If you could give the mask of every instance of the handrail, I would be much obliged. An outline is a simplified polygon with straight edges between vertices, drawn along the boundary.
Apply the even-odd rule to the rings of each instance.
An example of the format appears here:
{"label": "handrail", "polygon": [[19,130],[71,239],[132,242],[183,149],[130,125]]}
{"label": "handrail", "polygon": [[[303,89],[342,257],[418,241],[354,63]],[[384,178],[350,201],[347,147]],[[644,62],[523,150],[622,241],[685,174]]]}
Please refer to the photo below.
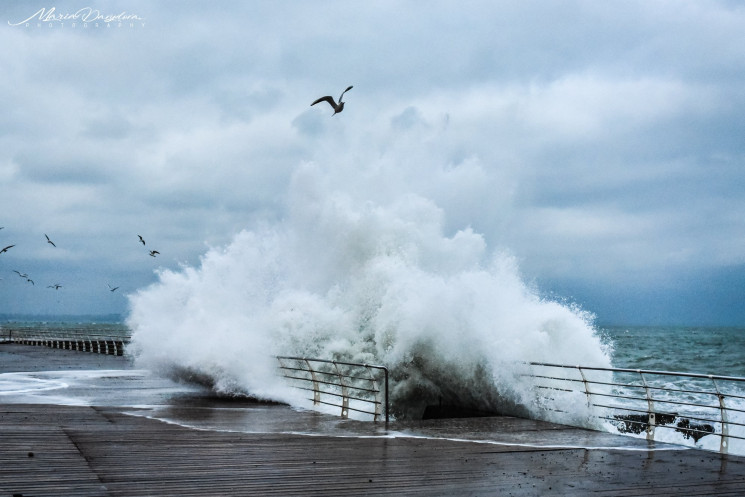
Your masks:
{"label": "handrail", "polygon": [[[341,408],[341,418],[347,419],[350,411],[371,415],[376,422],[384,415],[386,423],[389,422],[389,401],[388,390],[389,384],[388,369],[384,366],[292,356],[276,356],[284,377],[290,381],[293,387],[314,393],[312,400],[315,406],[321,404]],[[384,388],[380,389],[379,381],[383,380]]]}
{"label": "handrail", "polygon": [[[621,368],[575,366],[551,363],[529,362],[530,372],[520,375],[532,379],[536,394],[535,405],[541,410],[566,413],[565,405],[575,402],[574,396],[581,395],[587,400],[588,417],[612,423],[621,432],[645,433],[648,440],[655,440],[655,429],[667,428],[682,433],[685,438],[693,438],[695,442],[709,434],[720,438],[719,451],[727,454],[731,441],[745,441],[745,423],[741,415],[745,412],[745,378],[715,375]],[[685,385],[668,385],[672,380]],[[724,383],[730,386],[726,391],[722,388]],[[741,414],[737,419],[730,414]]]}
{"label": "handrail", "polygon": [[13,343],[25,345],[44,346],[54,348],[123,356],[125,345],[129,343],[131,338],[127,335],[101,332],[85,328],[66,328],[60,329],[56,328],[18,327],[0,329],[0,343]]}

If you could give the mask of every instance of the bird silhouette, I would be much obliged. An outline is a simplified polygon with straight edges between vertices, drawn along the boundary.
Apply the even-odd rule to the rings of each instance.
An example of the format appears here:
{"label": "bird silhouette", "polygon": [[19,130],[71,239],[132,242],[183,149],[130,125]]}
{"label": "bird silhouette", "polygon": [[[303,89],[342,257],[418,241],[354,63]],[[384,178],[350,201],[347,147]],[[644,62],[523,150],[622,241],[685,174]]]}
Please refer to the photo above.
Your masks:
{"label": "bird silhouette", "polygon": [[329,103],[334,110],[334,112],[332,115],[342,112],[344,108],[344,103],[342,100],[342,98],[345,93],[353,88],[353,86],[349,86],[348,88],[343,91],[339,98],[339,102],[337,104],[334,100],[332,96],[325,96],[317,99],[310,105],[312,106],[320,102],[325,101]]}
{"label": "bird silhouette", "polygon": [[59,284],[55,284],[47,287],[48,288],[52,288],[56,290],[57,290],[63,286]]}
{"label": "bird silhouette", "polygon": [[4,247],[1,251],[0,249],[0,254],[3,253],[7,252],[8,250],[9,249],[15,246],[16,245],[11,245]]}
{"label": "bird silhouette", "polygon": [[119,288],[118,286],[116,287],[112,287],[110,286],[112,285],[108,284],[109,289],[112,293],[113,292]]}
{"label": "bird silhouette", "polygon": [[20,273],[19,271],[15,270],[12,271],[16,272],[20,277],[24,278],[28,278],[28,274],[26,273]]}
{"label": "bird silhouette", "polygon": [[145,241],[142,236],[138,235],[139,239],[140,242],[144,245],[145,245]]}
{"label": "bird silhouette", "polygon": [[31,284],[35,286],[35,284],[33,280],[29,278],[27,278],[27,281],[31,283]]}
{"label": "bird silhouette", "polygon": [[47,238],[47,243],[51,244],[52,246],[56,247],[56,245],[51,241],[49,237],[45,234],[46,240]]}
{"label": "bird silhouette", "polygon": [[150,250],[149,255],[153,257],[156,257],[156,254],[161,254],[156,250]]}

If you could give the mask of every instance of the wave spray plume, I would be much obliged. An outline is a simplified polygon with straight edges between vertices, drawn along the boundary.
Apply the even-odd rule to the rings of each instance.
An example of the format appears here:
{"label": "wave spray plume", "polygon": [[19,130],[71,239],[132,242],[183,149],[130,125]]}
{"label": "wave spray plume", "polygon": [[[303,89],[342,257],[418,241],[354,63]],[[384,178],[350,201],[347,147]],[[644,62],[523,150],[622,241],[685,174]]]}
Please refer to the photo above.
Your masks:
{"label": "wave spray plume", "polygon": [[443,211],[430,200],[415,194],[404,194],[387,203],[376,203],[328,186],[323,172],[315,164],[304,164],[294,173],[288,196],[288,214],[284,220],[238,234],[227,247],[209,249],[198,266],[159,272],[159,281],[131,296],[128,323],[133,332],[131,347],[140,365],[169,374],[186,374],[208,380],[217,391],[303,404],[279,379],[275,355],[291,355],[387,365],[391,373],[391,405],[398,418],[421,416],[424,406],[442,401],[478,409],[514,410],[527,403],[529,388],[519,380],[519,360],[609,366],[609,358],[591,324],[591,316],[581,310],[541,298],[523,282],[513,257],[499,252],[489,253],[483,237],[467,228],[448,236],[443,232]]}

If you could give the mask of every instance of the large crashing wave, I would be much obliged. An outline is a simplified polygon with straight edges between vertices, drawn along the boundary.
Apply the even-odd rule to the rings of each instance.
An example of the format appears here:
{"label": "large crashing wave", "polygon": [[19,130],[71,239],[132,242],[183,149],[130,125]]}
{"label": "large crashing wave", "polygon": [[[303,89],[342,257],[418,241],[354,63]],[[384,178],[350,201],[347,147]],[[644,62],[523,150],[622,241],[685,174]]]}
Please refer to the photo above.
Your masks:
{"label": "large crashing wave", "polygon": [[592,327],[591,316],[573,307],[542,299],[522,281],[513,257],[500,253],[489,253],[483,237],[467,228],[447,237],[443,229],[443,211],[430,200],[411,193],[383,205],[328,187],[319,168],[307,163],[296,171],[289,192],[288,216],[285,220],[238,234],[227,247],[210,249],[202,258],[200,266],[160,272],[158,282],[131,296],[128,323],[132,330],[132,348],[140,365],[169,373],[185,371],[209,380],[218,391],[246,393],[263,398],[293,402],[293,396],[278,379],[276,355],[334,358],[387,366],[391,372],[391,403],[398,416],[417,416],[425,405],[443,400],[479,409],[504,409],[524,402],[515,364],[520,361],[546,361],[575,364],[607,366],[611,363]]}

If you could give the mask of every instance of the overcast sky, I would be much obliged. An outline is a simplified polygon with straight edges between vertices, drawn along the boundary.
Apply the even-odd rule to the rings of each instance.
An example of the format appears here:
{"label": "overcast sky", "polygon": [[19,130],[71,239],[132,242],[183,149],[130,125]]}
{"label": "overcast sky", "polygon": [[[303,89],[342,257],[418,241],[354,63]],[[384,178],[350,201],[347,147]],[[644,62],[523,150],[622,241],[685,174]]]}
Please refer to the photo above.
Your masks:
{"label": "overcast sky", "polygon": [[[430,199],[443,210],[447,234],[466,228],[482,234],[490,249],[513,253],[526,280],[545,296],[579,304],[604,324],[745,324],[745,4],[733,1],[617,1],[334,2],[76,1],[0,3],[0,235],[0,248],[16,245],[0,255],[0,313],[126,314],[128,294],[157,280],[156,270],[197,264],[208,248],[226,245],[242,230],[284,218],[290,177],[302,163],[313,162],[346,176],[384,170],[387,180],[370,193],[371,201],[385,202],[387,192],[411,192]],[[332,117],[329,105],[309,106],[318,96],[339,94],[349,85],[344,112]],[[123,14],[123,22],[85,21],[82,16]]]}

